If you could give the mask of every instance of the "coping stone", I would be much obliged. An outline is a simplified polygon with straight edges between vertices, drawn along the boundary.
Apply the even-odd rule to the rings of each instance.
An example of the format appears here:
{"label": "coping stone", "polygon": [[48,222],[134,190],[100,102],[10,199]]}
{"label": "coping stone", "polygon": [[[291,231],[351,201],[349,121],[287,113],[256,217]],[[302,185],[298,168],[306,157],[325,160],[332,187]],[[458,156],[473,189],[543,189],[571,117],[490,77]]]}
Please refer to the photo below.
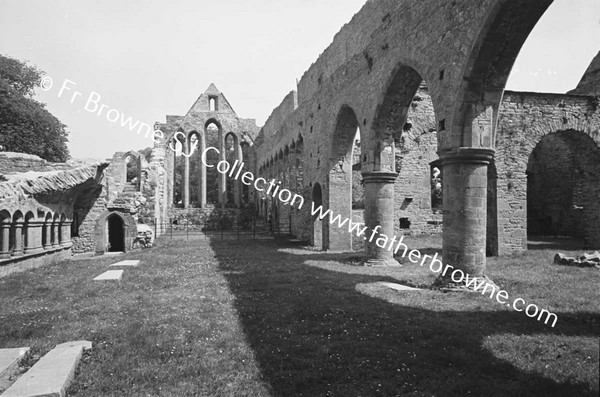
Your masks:
{"label": "coping stone", "polygon": [[17,364],[29,350],[29,347],[22,347],[20,348],[10,348],[0,349],[0,376]]}
{"label": "coping stone", "polygon": [[380,285],[399,291],[420,291],[423,289],[408,286],[396,283],[386,282],[379,282]]}
{"label": "coping stone", "polygon": [[109,270],[92,279],[95,281],[121,281],[124,270]]}
{"label": "coping stone", "polygon": [[81,341],[65,343],[58,345],[44,356],[32,367],[24,374],[8,389],[2,395],[2,397],[64,397],[67,389],[74,377],[75,370],[81,358],[85,346],[91,346],[91,342]]}
{"label": "coping stone", "polygon": [[110,265],[109,267],[125,266],[132,267],[137,267],[139,264],[140,260],[124,260]]}

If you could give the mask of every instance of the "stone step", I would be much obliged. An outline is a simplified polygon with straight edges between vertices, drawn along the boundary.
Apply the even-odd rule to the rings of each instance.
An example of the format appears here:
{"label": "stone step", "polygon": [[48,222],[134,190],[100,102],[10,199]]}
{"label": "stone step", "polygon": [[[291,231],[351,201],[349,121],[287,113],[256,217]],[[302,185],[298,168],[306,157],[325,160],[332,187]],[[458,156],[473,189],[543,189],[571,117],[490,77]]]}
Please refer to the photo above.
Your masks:
{"label": "stone step", "polygon": [[95,281],[121,281],[124,270],[109,270],[92,279]]}
{"label": "stone step", "polygon": [[18,364],[25,354],[29,351],[30,347],[22,347],[20,348],[12,348],[0,349],[0,376],[3,376],[6,372],[11,370]]}
{"label": "stone step", "polygon": [[92,345],[90,341],[75,341],[65,343],[58,345],[44,356],[9,388],[0,396],[5,397],[63,397],[70,383],[73,379],[76,368],[80,360],[84,350],[91,349]]}

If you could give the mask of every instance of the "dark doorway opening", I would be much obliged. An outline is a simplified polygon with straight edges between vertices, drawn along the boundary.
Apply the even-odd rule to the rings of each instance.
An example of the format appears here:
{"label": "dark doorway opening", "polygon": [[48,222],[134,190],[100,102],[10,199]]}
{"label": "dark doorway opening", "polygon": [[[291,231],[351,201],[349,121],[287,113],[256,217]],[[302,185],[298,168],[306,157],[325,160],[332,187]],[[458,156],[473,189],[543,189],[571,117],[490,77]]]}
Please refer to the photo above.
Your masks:
{"label": "dark doorway opening", "polygon": [[124,222],[118,215],[113,215],[108,217],[107,221],[108,225],[108,252],[125,252],[125,244],[124,240],[125,235],[124,230]]}

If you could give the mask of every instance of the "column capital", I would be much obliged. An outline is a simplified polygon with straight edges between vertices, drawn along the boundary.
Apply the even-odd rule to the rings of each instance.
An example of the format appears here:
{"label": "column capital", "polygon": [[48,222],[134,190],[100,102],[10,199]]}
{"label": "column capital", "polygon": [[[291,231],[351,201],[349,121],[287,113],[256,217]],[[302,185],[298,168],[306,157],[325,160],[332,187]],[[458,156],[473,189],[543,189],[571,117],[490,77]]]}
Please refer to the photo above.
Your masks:
{"label": "column capital", "polygon": [[389,171],[376,171],[372,172],[362,173],[363,180],[365,184],[372,183],[394,183],[398,177],[398,173]]}
{"label": "column capital", "polygon": [[491,148],[460,147],[459,147],[441,152],[438,152],[439,160],[442,165],[453,163],[466,163],[487,165],[494,159],[495,150]]}

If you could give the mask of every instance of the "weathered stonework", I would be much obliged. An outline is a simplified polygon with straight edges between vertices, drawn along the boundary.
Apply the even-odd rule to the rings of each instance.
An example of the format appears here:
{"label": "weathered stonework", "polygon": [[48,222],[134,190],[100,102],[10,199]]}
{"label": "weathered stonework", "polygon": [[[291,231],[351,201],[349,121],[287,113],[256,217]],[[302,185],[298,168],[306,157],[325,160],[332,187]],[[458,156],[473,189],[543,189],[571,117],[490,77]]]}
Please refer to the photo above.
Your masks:
{"label": "weathered stonework", "polygon": [[[251,149],[258,130],[254,119],[239,118],[223,94],[212,83],[209,88],[198,98],[185,116],[166,116],[166,123],[156,123],[155,129],[160,129],[163,134],[162,139],[156,141],[149,166],[156,178],[155,211],[159,234],[163,232],[167,224],[172,217],[171,210],[175,207],[179,206],[185,209],[196,206],[203,209],[210,208],[210,204],[220,204],[221,208],[239,208],[254,202],[254,190],[243,187],[240,180],[234,181],[212,168],[203,167],[200,157],[206,148],[212,147],[219,150],[218,156],[214,149],[207,152],[207,163],[214,165],[219,161],[226,160],[232,165],[236,160],[245,164],[244,170],[249,170],[254,161]],[[191,179],[199,180],[198,199],[196,203],[191,202]],[[218,179],[218,192],[207,191],[207,182],[210,177]],[[175,171],[177,161],[183,161],[183,175],[178,175]],[[194,172],[189,165],[191,156],[197,160],[198,168]],[[181,191],[176,191],[176,178],[181,178]],[[208,197],[216,192],[217,202],[211,203]]]}

